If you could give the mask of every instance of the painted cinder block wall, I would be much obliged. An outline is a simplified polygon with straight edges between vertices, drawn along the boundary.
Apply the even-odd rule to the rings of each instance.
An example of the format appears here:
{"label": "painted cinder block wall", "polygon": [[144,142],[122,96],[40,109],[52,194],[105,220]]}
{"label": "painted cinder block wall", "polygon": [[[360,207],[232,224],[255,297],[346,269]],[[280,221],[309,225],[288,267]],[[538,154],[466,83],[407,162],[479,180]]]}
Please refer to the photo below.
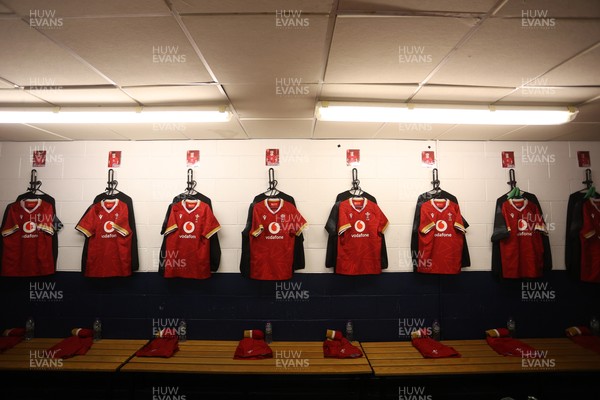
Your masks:
{"label": "painted cinder block wall", "polygon": [[[60,337],[74,325],[90,323],[96,313],[104,318],[106,335],[134,337],[149,336],[153,319],[187,317],[191,337],[236,337],[245,326],[261,327],[267,318],[279,322],[280,337],[320,339],[326,326],[341,328],[346,319],[353,319],[364,339],[401,339],[397,326],[419,321],[428,326],[433,318],[442,319],[444,337],[479,337],[483,328],[503,324],[508,314],[520,315],[522,332],[534,335],[549,334],[540,325],[553,326],[552,333],[562,334],[563,324],[582,322],[598,309],[598,287],[571,281],[564,271],[564,240],[568,194],[583,187],[584,169],[577,166],[576,151],[589,149],[593,166],[600,155],[599,142],[521,142],[369,140],[297,140],[149,141],[0,142],[0,206],[2,210],[29,186],[32,150],[46,149],[47,165],[37,169],[42,190],[56,198],[58,215],[65,227],[59,234],[58,274],[45,278],[0,279],[1,297],[15,305],[0,320],[4,325],[18,324],[28,313],[37,316],[39,331]],[[491,238],[495,200],[508,191],[508,170],[501,167],[501,151],[515,151],[517,186],[538,196],[549,228],[555,270],[542,279],[557,296],[552,302],[529,302],[522,300],[520,282],[499,282],[491,278]],[[268,188],[268,168],[265,164],[265,151],[269,148],[280,149],[280,166],[274,167],[279,189],[293,196],[310,227],[304,232],[306,268],[295,275],[294,287],[246,280],[239,275],[241,236],[251,199]],[[361,161],[357,167],[361,188],[375,196],[391,223],[385,233],[390,267],[378,277],[337,277],[324,265],[327,237],[324,226],[336,194],[351,187],[351,168],[345,164],[346,149],[360,149]],[[223,227],[219,233],[222,255],[220,271],[207,281],[166,280],[158,275],[158,253],[162,240],[160,230],[169,201],[186,188],[186,150],[200,150],[200,165],[193,169],[198,190],[212,199],[214,212]],[[122,150],[122,165],[114,170],[119,189],[133,197],[139,243],[140,269],[132,278],[97,280],[81,277],[81,255],[84,237],[73,228],[95,196],[106,188],[108,151]],[[417,195],[431,188],[432,170],[421,165],[421,151],[435,150],[441,187],[457,196],[463,215],[470,224],[467,235],[472,266],[456,277],[416,276],[410,264],[410,234]],[[62,292],[61,301],[32,301],[27,294],[39,280]],[[275,293],[292,289],[309,291],[308,299],[282,301]],[[532,314],[556,316],[550,323]]]}

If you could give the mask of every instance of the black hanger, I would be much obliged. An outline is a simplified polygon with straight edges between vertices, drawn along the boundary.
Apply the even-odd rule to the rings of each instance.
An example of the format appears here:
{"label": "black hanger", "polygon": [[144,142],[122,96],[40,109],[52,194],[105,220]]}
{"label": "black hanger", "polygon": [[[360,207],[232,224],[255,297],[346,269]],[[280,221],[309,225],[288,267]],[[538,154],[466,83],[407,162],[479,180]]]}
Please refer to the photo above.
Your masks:
{"label": "black hanger", "polygon": [[191,198],[193,195],[198,193],[195,189],[197,183],[193,178],[193,171],[192,169],[188,169],[187,174],[187,186],[185,192],[185,198]]}
{"label": "black hanger", "polygon": [[514,169],[511,168],[509,171],[509,181],[506,183],[510,185],[511,189],[507,195],[508,200],[509,199],[513,198],[517,198],[519,199],[523,197],[522,192],[518,186],[517,187],[517,182],[515,177],[515,173]]}
{"label": "black hanger", "polygon": [[350,194],[351,194],[356,197],[358,197],[362,196],[363,192],[360,186],[360,181],[358,178],[358,173],[356,168],[352,168],[352,187],[350,190]]}
{"label": "black hanger", "polygon": [[106,194],[110,196],[114,196],[118,192],[117,187],[118,183],[114,178],[114,172],[113,168],[108,170],[108,175],[107,186],[105,190]]}
{"label": "black hanger", "polygon": [[278,193],[279,195],[279,190],[275,189],[278,183],[275,179],[274,173],[274,169],[273,168],[269,168],[269,188],[264,192],[267,196],[268,197],[275,197]]}
{"label": "black hanger", "polygon": [[586,193],[584,198],[587,199],[591,197],[597,197],[595,186],[593,185],[593,181],[591,177],[591,169],[587,168],[585,172],[586,176],[586,180],[582,182],[582,183],[586,185]]}
{"label": "black hanger", "polygon": [[29,186],[27,190],[30,193],[34,195],[41,194],[45,194],[43,195],[47,194],[40,189],[42,182],[37,179],[37,170],[33,169],[32,170],[30,176],[30,181]]}

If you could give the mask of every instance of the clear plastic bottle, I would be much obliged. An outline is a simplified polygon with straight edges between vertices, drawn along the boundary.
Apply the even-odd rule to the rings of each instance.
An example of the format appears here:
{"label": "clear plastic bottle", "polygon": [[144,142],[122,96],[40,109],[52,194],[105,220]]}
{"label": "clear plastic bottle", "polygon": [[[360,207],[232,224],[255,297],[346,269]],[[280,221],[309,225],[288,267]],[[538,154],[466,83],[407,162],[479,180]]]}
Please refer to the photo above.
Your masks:
{"label": "clear plastic bottle", "polygon": [[29,316],[26,322],[25,331],[26,329],[25,338],[26,340],[30,340],[34,338],[35,324],[33,317]]}
{"label": "clear plastic bottle", "polygon": [[272,343],[272,338],[273,340],[272,333],[272,325],[270,321],[266,323],[265,330],[265,342],[268,344]]}
{"label": "clear plastic bottle", "polygon": [[441,328],[438,320],[436,319],[435,318],[432,324],[432,339],[439,341],[441,337]]}
{"label": "clear plastic bottle", "polygon": [[516,323],[513,317],[511,315],[508,319],[507,324],[507,328],[509,332],[509,336],[511,337],[515,337],[516,331]]}
{"label": "clear plastic bottle", "polygon": [[99,317],[96,317],[93,324],[93,340],[95,341],[99,341],[102,337],[102,325],[101,321]]}
{"label": "clear plastic bottle", "polygon": [[351,342],[354,340],[354,336],[353,325],[352,321],[348,320],[346,324],[345,331],[345,336],[347,340]]}
{"label": "clear plastic bottle", "polygon": [[178,338],[180,342],[185,342],[187,339],[187,324],[185,320],[183,319],[182,318],[179,322],[178,331]]}
{"label": "clear plastic bottle", "polygon": [[600,335],[600,322],[596,316],[593,316],[590,321],[590,328],[592,332],[592,334],[596,336]]}

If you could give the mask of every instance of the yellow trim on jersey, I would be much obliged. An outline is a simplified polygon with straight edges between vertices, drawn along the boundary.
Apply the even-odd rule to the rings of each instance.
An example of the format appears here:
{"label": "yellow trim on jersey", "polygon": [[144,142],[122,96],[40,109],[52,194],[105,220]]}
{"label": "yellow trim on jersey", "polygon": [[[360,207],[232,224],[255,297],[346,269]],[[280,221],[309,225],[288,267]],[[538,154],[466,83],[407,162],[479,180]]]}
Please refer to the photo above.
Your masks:
{"label": "yellow trim on jersey", "polygon": [[590,231],[588,233],[584,234],[584,238],[587,239],[591,238],[592,237],[596,234],[596,231],[594,230]]}
{"label": "yellow trim on jersey", "polygon": [[92,236],[92,233],[87,230],[79,225],[78,224],[75,228],[85,235],[85,236],[90,237]]}
{"label": "yellow trim on jersey", "polygon": [[429,232],[435,226],[435,222],[432,222],[427,225],[421,230],[421,233],[425,234]]}
{"label": "yellow trim on jersey", "polygon": [[18,224],[3,231],[2,232],[2,236],[5,237],[10,235],[14,233],[19,230],[19,228]]}
{"label": "yellow trim on jersey", "polygon": [[212,236],[221,229],[221,226],[217,226],[217,227],[208,233],[205,237],[208,239],[212,238],[210,237]]}
{"label": "yellow trim on jersey", "polygon": [[456,228],[462,232],[464,233],[466,232],[466,228],[461,224],[456,222],[454,224],[455,228]]}
{"label": "yellow trim on jersey", "polygon": [[54,235],[54,230],[52,226],[44,225],[38,225],[39,229],[51,235]]}
{"label": "yellow trim on jersey", "polygon": [[548,233],[547,232],[545,224],[536,224],[534,229],[540,231],[544,233]]}
{"label": "yellow trim on jersey", "polygon": [[352,225],[350,224],[346,224],[342,226],[341,226],[338,231],[338,235],[340,235],[344,233],[347,229],[351,228]]}
{"label": "yellow trim on jersey", "polygon": [[382,229],[381,233],[384,233],[387,228],[389,224],[389,220]]}
{"label": "yellow trim on jersey", "polygon": [[124,228],[117,225],[113,223],[113,228],[119,233],[123,236],[125,237],[129,235],[129,232]]}
{"label": "yellow trim on jersey", "polygon": [[262,224],[256,229],[256,230],[251,233],[254,237],[257,237],[263,232],[264,228]]}
{"label": "yellow trim on jersey", "polygon": [[165,230],[164,235],[170,234],[176,230],[178,229],[177,224],[174,224],[170,226]]}
{"label": "yellow trim on jersey", "polygon": [[300,236],[300,235],[304,229],[308,226],[308,223],[306,223],[302,225],[298,231],[297,230],[296,236]]}

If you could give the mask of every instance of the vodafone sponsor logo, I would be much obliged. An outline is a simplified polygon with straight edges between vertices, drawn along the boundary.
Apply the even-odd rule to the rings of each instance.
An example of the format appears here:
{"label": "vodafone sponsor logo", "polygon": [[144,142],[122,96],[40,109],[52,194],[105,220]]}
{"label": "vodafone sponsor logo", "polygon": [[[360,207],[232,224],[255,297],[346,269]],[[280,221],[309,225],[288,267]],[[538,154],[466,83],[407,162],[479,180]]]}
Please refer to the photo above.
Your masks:
{"label": "vodafone sponsor logo", "polygon": [[281,229],[281,226],[276,222],[272,222],[268,225],[268,229],[271,234],[275,235],[279,233]]}
{"label": "vodafone sponsor logo", "polygon": [[32,233],[37,230],[37,225],[32,221],[27,221],[23,226],[23,231],[28,234]]}
{"label": "vodafone sponsor logo", "polygon": [[112,221],[106,221],[103,226],[104,230],[106,233],[110,233],[114,232],[114,226]]}
{"label": "vodafone sponsor logo", "polygon": [[447,222],[443,220],[438,220],[435,225],[438,232],[444,232],[447,230],[448,226]]}
{"label": "vodafone sponsor logo", "polygon": [[518,230],[522,232],[528,230],[529,226],[527,220],[523,219],[519,219],[517,224]]}
{"label": "vodafone sponsor logo", "polygon": [[195,225],[193,222],[189,221],[185,223],[184,222],[183,228],[184,232],[188,234],[192,233],[195,229]]}
{"label": "vodafone sponsor logo", "polygon": [[361,233],[365,230],[366,226],[365,222],[361,220],[357,220],[354,225],[354,229],[358,232]]}

